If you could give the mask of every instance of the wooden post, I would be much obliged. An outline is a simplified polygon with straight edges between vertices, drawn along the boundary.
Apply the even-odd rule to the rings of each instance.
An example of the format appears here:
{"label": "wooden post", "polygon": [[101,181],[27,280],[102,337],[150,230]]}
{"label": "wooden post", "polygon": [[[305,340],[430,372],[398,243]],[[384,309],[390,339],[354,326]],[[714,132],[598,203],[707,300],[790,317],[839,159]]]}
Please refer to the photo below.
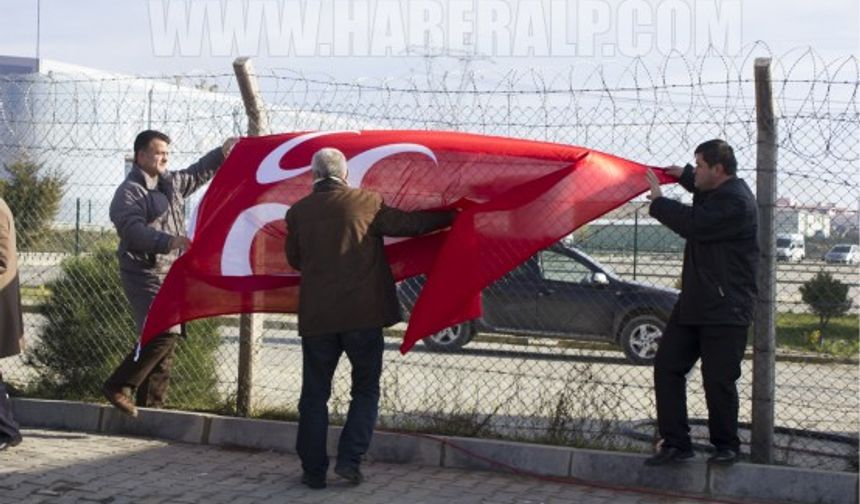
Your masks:
{"label": "wooden post", "polygon": [[758,278],[759,295],[754,326],[754,342],[752,412],[751,457],[755,463],[773,463],[775,373],[775,282],[776,276],[774,230],[774,209],[777,191],[777,150],[778,146],[777,127],[774,111],[771,79],[770,58],[756,58],[754,68],[757,126],[757,165],[756,169],[760,256]]}
{"label": "wooden post", "polygon": [[[258,343],[263,327],[263,315],[250,313],[240,315],[240,331],[237,394],[237,415],[248,417],[253,410],[253,383],[254,371],[258,350]],[[264,135],[268,132],[268,121],[265,109],[262,102],[257,81],[250,58],[246,57],[239,57],[232,63],[248,119],[248,137]]]}
{"label": "wooden post", "polygon": [[248,118],[248,136],[259,136],[268,134],[268,118],[260,94],[258,84],[251,60],[247,57],[239,57],[234,61],[233,65],[242,98]]}

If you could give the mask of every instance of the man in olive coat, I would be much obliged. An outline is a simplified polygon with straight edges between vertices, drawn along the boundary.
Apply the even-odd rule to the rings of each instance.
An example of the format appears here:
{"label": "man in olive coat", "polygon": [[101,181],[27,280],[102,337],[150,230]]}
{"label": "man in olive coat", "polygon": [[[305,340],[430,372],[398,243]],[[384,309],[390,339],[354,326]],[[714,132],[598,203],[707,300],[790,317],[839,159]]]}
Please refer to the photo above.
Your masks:
{"label": "man in olive coat", "polygon": [[[18,355],[23,350],[23,324],[17,262],[16,237],[13,215],[6,202],[0,197],[0,358]],[[12,415],[6,389],[0,372],[0,451],[21,442],[19,427]]]}
{"label": "man in olive coat", "polygon": [[339,440],[335,473],[353,484],[359,484],[364,478],[358,467],[370,443],[378,412],[383,351],[382,329],[401,320],[394,280],[384,252],[383,236],[417,236],[449,226],[454,218],[454,211],[422,212],[405,212],[385,205],[380,194],[347,186],[347,160],[338,149],[326,148],[317,152],[312,159],[313,192],[292,206],[285,215],[288,231],[286,253],[289,264],[302,274],[298,318],[303,358],[303,383],[299,406],[299,426],[296,446],[304,471],[302,482],[312,488],[325,488],[329,461],[326,452],[328,424],[327,402],[331,393],[332,379],[341,354],[345,352],[352,366],[351,398],[346,421]]}
{"label": "man in olive coat", "polygon": [[[212,150],[186,169],[177,171],[167,171],[170,138],[163,133],[147,129],[137,136],[134,143],[134,165],[126,178],[117,189],[111,202],[109,213],[120,239],[117,252],[123,289],[130,304],[138,335],[141,330],[153,299],[157,293],[170,267],[182,251],[191,246],[185,230],[185,199],[211,179],[237,141],[234,137],[227,139],[222,146]],[[137,416],[137,408],[126,395],[126,391],[136,391],[136,406],[159,407],[163,405],[169,381],[175,345],[180,335],[176,327],[157,336],[140,350],[140,356],[133,349],[106,382],[102,390],[108,401],[121,411],[131,416]]]}

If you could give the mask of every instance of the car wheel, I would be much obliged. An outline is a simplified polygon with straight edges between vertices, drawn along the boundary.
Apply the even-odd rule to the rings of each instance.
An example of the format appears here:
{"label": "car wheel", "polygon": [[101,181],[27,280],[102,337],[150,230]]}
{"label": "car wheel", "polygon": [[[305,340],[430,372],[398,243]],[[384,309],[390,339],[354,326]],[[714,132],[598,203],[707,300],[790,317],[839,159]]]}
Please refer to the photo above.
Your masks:
{"label": "car wheel", "polygon": [[625,324],[619,338],[619,342],[629,362],[639,365],[651,365],[654,361],[662,333],[665,327],[665,322],[655,315],[648,314],[634,316]]}
{"label": "car wheel", "polygon": [[474,329],[471,323],[468,322],[452,326],[426,337],[422,341],[428,350],[436,352],[452,352],[460,349],[472,340],[474,333]]}

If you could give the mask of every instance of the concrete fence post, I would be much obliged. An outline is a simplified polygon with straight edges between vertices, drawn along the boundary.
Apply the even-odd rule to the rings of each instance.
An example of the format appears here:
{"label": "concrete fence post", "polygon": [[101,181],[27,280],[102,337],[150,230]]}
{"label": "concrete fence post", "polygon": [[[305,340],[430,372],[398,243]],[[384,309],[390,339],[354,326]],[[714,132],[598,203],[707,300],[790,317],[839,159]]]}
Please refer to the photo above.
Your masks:
{"label": "concrete fence post", "polygon": [[756,169],[760,256],[758,278],[759,297],[757,302],[754,332],[751,457],[755,463],[773,463],[775,372],[775,290],[776,276],[774,230],[774,209],[777,190],[777,150],[778,146],[777,125],[774,110],[771,77],[771,58],[756,58],[754,66],[757,127],[757,165]]}

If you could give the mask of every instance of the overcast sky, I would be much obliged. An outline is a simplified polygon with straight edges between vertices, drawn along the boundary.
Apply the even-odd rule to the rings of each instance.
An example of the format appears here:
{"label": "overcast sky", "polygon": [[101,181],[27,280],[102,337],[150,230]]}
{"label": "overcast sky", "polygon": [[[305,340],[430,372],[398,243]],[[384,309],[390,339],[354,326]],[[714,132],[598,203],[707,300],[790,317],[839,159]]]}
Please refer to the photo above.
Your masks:
{"label": "overcast sky", "polygon": [[[630,0],[615,2],[600,0],[413,0],[400,2],[391,0],[301,2],[292,0],[41,0],[41,31],[39,51],[42,57],[96,68],[133,74],[230,73],[230,63],[238,54],[255,56],[257,68],[289,68],[309,72],[322,72],[345,78],[400,75],[422,60],[402,55],[415,46],[442,47],[454,53],[478,53],[493,56],[489,63],[500,70],[530,68],[564,69],[572,64],[596,64],[638,56],[657,63],[673,47],[691,57],[704,51],[709,32],[716,33],[717,45],[729,53],[760,39],[778,55],[799,47],[812,46],[826,61],[858,54],[858,0],[787,0],[779,2],[757,0]],[[0,51],[1,55],[35,56],[37,0],[0,0]],[[245,16],[243,23],[231,24],[237,12]]]}
{"label": "overcast sky", "polygon": [[[41,0],[40,56],[45,58],[104,70],[139,75],[232,74],[231,62],[239,55],[253,56],[258,71],[279,68],[332,75],[339,80],[397,77],[422,72],[427,58],[406,55],[409,51],[480,55],[477,64],[488,74],[539,68],[543,74],[584,75],[583,66],[624,67],[639,56],[653,72],[670,53],[696,62],[707,51],[709,41],[725,54],[744,54],[743,48],[761,40],[774,55],[791,65],[809,46],[825,62],[849,60],[839,75],[821,76],[820,61],[802,57],[792,78],[856,82],[858,74],[860,3],[856,0],[622,0],[356,0]],[[37,51],[37,0],[0,0],[0,55],[34,57]],[[852,207],[856,205],[856,190],[828,187],[819,192]],[[855,101],[852,86],[835,86],[836,112]],[[433,59],[438,68],[455,68],[463,63],[454,58]],[[817,137],[803,136],[792,145],[815,145]],[[782,104],[788,107],[809,105],[801,89],[798,101]],[[672,63],[668,83],[684,69]],[[701,73],[720,72],[719,59]],[[752,78],[751,64],[745,62],[743,73]],[[767,51],[758,47],[756,56]]]}

